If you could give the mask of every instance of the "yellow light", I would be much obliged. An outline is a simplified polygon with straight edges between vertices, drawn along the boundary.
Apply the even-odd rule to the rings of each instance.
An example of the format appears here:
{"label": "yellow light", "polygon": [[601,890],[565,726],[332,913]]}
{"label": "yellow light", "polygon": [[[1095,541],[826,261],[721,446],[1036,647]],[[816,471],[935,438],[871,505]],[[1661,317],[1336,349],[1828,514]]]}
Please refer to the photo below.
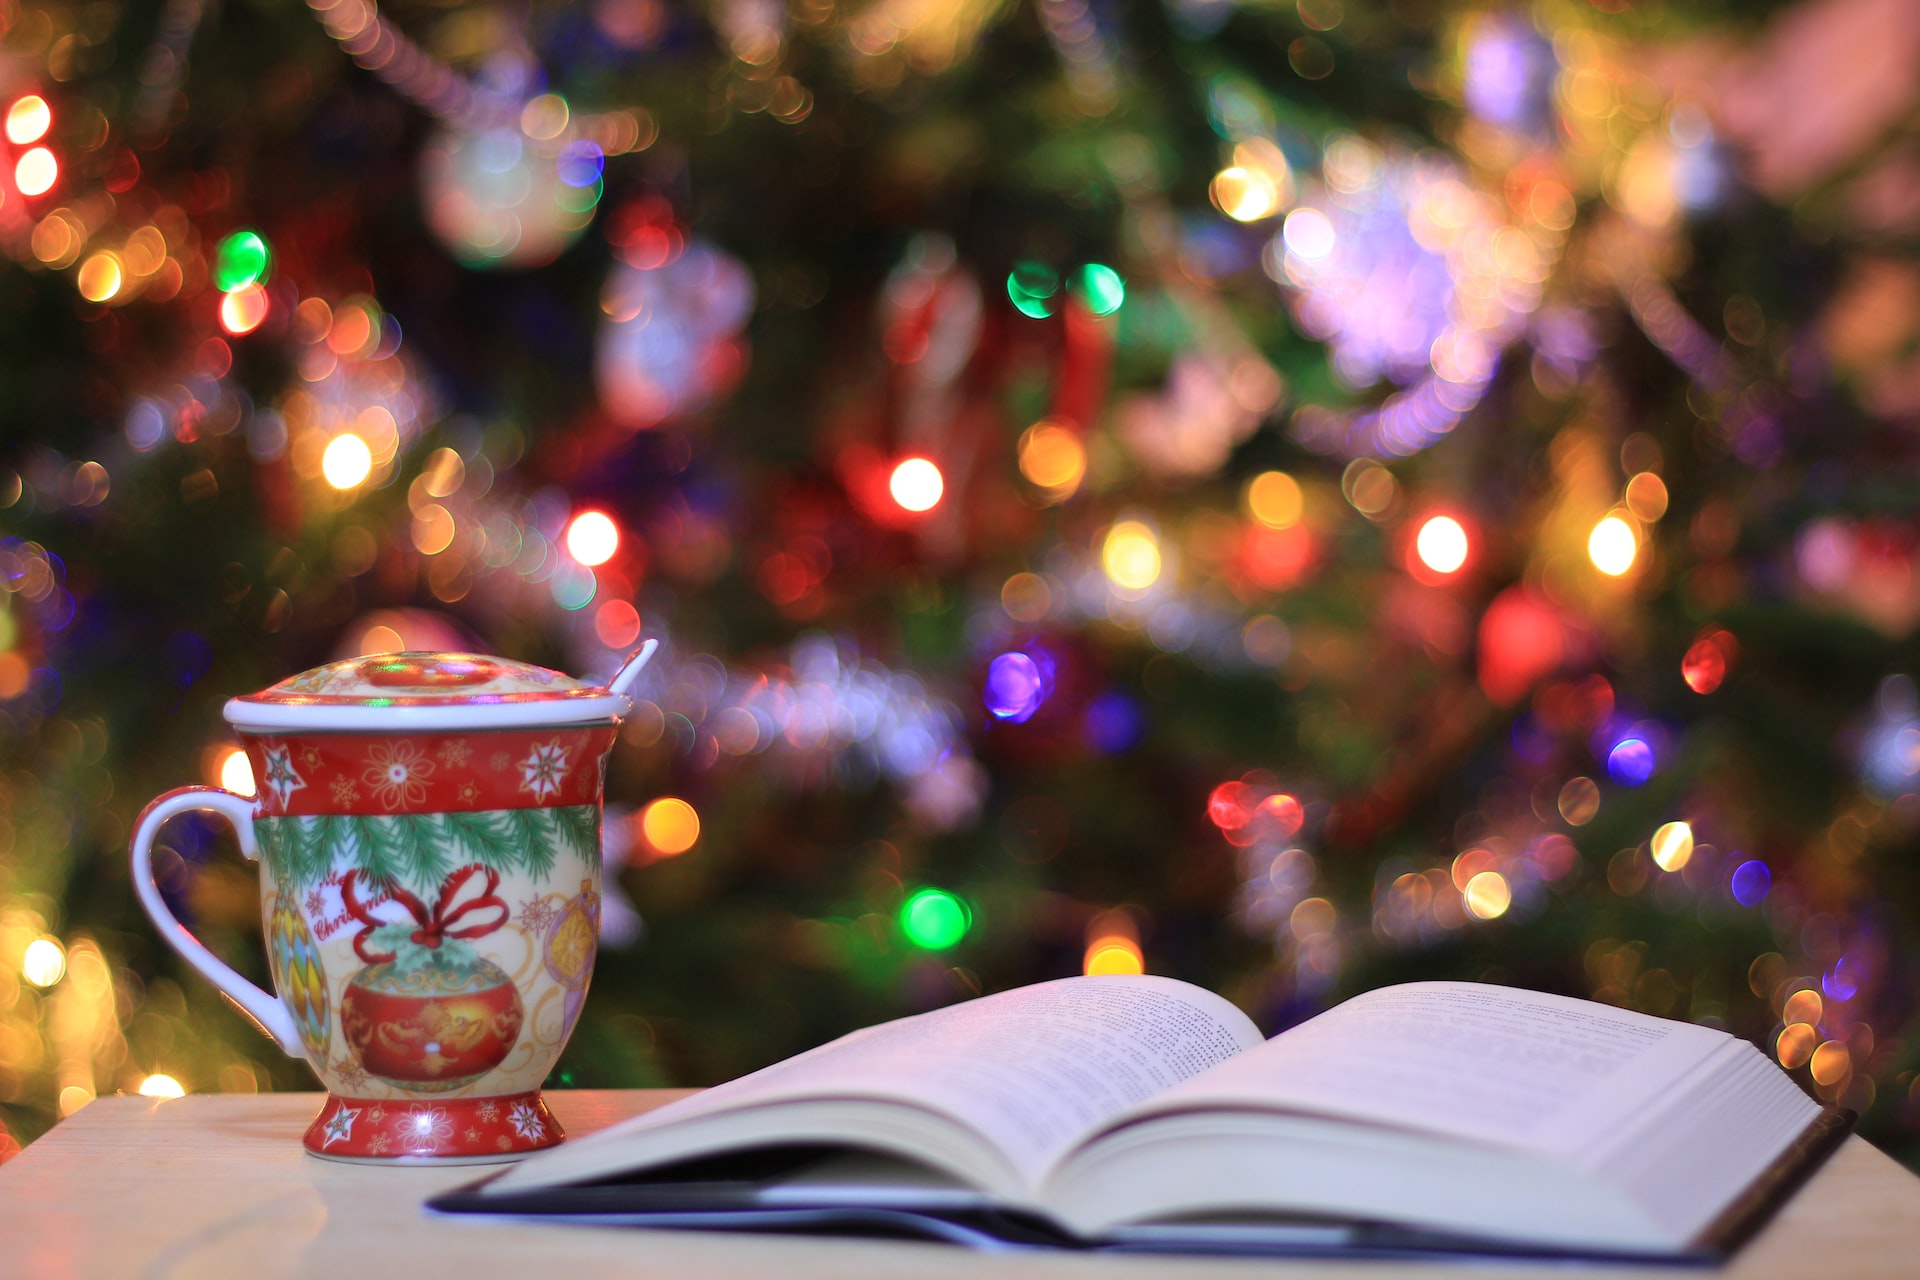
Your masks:
{"label": "yellow light", "polygon": [[50,938],[39,938],[29,943],[25,950],[21,967],[22,976],[36,987],[47,988],[58,982],[65,973],[66,963],[64,951],[58,942]]}
{"label": "yellow light", "polygon": [[343,432],[328,443],[322,456],[322,475],[330,486],[343,491],[355,488],[368,478],[372,467],[372,454],[366,442],[352,432]]}
{"label": "yellow light", "polygon": [[149,1075],[142,1080],[137,1091],[139,1095],[152,1098],[169,1099],[184,1097],[186,1090],[174,1077],[166,1074],[156,1073]]}
{"label": "yellow light", "polygon": [[1097,939],[1088,945],[1083,964],[1083,972],[1088,975],[1114,974],[1135,975],[1144,973],[1144,957],[1137,943],[1123,935],[1109,935]]}
{"label": "yellow light", "polygon": [[641,828],[647,843],[661,856],[674,856],[685,852],[697,842],[700,834],[700,819],[692,805],[681,799],[665,796],[648,804],[642,811]]}
{"label": "yellow light", "polygon": [[1102,563],[1104,572],[1114,586],[1126,591],[1141,592],[1152,586],[1162,572],[1162,556],[1156,536],[1150,527],[1137,521],[1121,521],[1112,526],[1107,534],[1102,547]]}
{"label": "yellow light", "polygon": [[1626,574],[1632,567],[1637,557],[1638,539],[1633,527],[1624,519],[1618,516],[1608,516],[1595,525],[1589,537],[1587,548],[1589,556],[1595,567],[1605,574],[1616,577]]}
{"label": "yellow light", "polygon": [[1463,892],[1463,903],[1470,914],[1479,919],[1490,920],[1505,914],[1511,904],[1511,890],[1504,876],[1497,871],[1487,870],[1474,875],[1468,882]]}
{"label": "yellow light", "polygon": [[1440,574],[1453,574],[1465,564],[1469,550],[1469,541],[1464,527],[1455,518],[1441,515],[1428,519],[1421,527],[1416,538],[1416,551],[1422,563],[1431,570]]}
{"label": "yellow light", "polygon": [[575,516],[568,526],[565,539],[569,554],[581,565],[598,566],[606,563],[617,553],[620,543],[620,531],[610,516],[598,510],[588,510]]}
{"label": "yellow light", "polygon": [[937,465],[927,458],[913,457],[904,460],[895,467],[889,479],[889,491],[894,501],[904,510],[915,513],[930,511],[941,501],[944,491],[944,479]]}
{"label": "yellow light", "polygon": [[224,789],[249,798],[256,795],[257,787],[249,759],[244,750],[235,747],[223,757],[219,770],[219,785]]}
{"label": "yellow light", "polygon": [[1053,421],[1042,421],[1027,429],[1018,443],[1019,469],[1028,481],[1046,490],[1055,498],[1064,498],[1076,491],[1084,475],[1087,459],[1085,448],[1075,432]]}
{"label": "yellow light", "polygon": [[69,1117],[94,1100],[95,1092],[85,1085],[73,1084],[62,1087],[57,1098],[58,1114],[63,1118]]}
{"label": "yellow light", "polygon": [[76,284],[82,296],[91,302],[104,303],[115,297],[120,291],[124,276],[121,260],[112,251],[100,251],[89,256],[82,264],[77,274]]}
{"label": "yellow light", "polygon": [[51,124],[51,109],[40,95],[29,94],[15,101],[8,110],[5,125],[6,140],[16,145],[25,145],[36,141],[46,134]]}
{"label": "yellow light", "polygon": [[59,165],[52,151],[45,147],[36,147],[22,155],[16,164],[14,179],[17,189],[24,195],[32,197],[42,195],[49,191],[58,179]]}
{"label": "yellow light", "polygon": [[1282,203],[1280,187],[1273,177],[1261,169],[1235,165],[1217,172],[1210,185],[1209,195],[1217,207],[1230,218],[1245,223],[1270,217],[1280,209]]}
{"label": "yellow light", "polygon": [[221,326],[232,336],[241,336],[251,332],[264,322],[270,309],[270,301],[266,289],[258,283],[251,283],[227,293],[222,297],[219,312]]}
{"label": "yellow light", "polygon": [[1304,495],[1297,481],[1285,472],[1269,471],[1256,475],[1247,485],[1245,501],[1250,514],[1262,524],[1274,529],[1284,529],[1297,524],[1303,516]]}
{"label": "yellow light", "polygon": [[1650,851],[1654,861],[1664,871],[1671,872],[1681,870],[1689,860],[1694,850],[1694,837],[1689,824],[1683,821],[1675,821],[1663,825],[1654,834],[1650,843]]}

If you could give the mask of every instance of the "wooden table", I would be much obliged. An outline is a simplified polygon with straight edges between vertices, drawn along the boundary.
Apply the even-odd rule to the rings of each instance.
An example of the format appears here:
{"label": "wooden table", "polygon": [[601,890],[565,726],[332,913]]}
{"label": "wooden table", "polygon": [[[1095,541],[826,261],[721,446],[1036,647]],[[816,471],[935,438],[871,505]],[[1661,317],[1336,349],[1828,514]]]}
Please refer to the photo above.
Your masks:
{"label": "wooden table", "polygon": [[[291,1276],[349,1280],[642,1277],[684,1280],[775,1275],[787,1280],[900,1277],[1083,1280],[1133,1280],[1172,1275],[1380,1280],[1417,1274],[1442,1280],[1629,1277],[1645,1280],[1651,1269],[1205,1260],[1046,1254],[978,1254],[943,1245],[527,1225],[430,1218],[419,1207],[430,1194],[475,1178],[485,1170],[369,1168],[322,1161],[304,1154],[298,1138],[320,1104],[319,1094],[196,1095],[169,1101],[123,1096],[98,1099],[0,1168],[0,1275],[52,1280],[74,1277],[223,1279]],[[1920,1181],[1857,1136],[1848,1142],[1723,1274],[1731,1278],[1907,1280],[1920,1274]],[[564,1125],[577,1136],[680,1095],[676,1091],[580,1091],[547,1095]]]}

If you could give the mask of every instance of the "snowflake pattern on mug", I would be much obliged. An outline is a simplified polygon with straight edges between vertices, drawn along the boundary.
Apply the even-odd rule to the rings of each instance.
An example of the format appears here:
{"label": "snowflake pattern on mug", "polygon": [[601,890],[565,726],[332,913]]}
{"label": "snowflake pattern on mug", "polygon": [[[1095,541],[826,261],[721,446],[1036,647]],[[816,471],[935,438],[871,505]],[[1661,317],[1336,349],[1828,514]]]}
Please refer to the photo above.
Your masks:
{"label": "snowflake pattern on mug", "polygon": [[536,799],[542,800],[559,791],[565,776],[567,765],[567,750],[557,741],[535,746],[527,758],[519,763],[521,774],[521,789],[532,793]]}
{"label": "snowflake pattern on mug", "polygon": [[422,804],[427,794],[426,780],[435,772],[435,765],[414,741],[398,739],[389,743],[375,743],[370,749],[362,779],[371,789],[383,807],[390,811]]}
{"label": "snowflake pattern on mug", "polygon": [[545,1125],[534,1107],[524,1102],[514,1103],[509,1118],[516,1132],[522,1139],[537,1140],[545,1135]]}

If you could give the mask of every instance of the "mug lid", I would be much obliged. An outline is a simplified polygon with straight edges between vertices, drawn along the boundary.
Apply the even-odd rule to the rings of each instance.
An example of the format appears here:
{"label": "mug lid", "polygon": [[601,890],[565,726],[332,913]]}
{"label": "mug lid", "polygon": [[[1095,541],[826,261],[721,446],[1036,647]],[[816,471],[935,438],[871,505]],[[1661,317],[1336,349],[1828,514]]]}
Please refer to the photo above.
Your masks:
{"label": "mug lid", "polygon": [[631,699],[625,689],[638,665],[631,659],[611,687],[593,684],[543,667],[499,657],[464,653],[410,651],[365,656],[328,663],[290,677],[260,692],[228,700],[223,716],[235,730],[280,731],[475,729],[581,724],[619,720],[631,709]]}

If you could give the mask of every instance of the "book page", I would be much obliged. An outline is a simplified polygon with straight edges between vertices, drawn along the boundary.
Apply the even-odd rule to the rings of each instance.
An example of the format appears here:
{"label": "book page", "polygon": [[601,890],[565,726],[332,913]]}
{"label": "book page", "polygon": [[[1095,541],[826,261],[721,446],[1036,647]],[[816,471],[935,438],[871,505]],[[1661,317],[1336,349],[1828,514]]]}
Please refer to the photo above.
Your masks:
{"label": "book page", "polygon": [[1412,983],[1358,996],[1150,1102],[1143,1112],[1159,1113],[1202,1106],[1258,1106],[1345,1117],[1571,1157],[1587,1151],[1657,1106],[1731,1039],[1723,1032],[1574,999],[1482,984]]}
{"label": "book page", "polygon": [[1097,976],[1065,979],[1004,992],[859,1031],[794,1058],[648,1113],[570,1146],[601,1145],[716,1112],[802,1100],[870,1098],[910,1103],[945,1114],[994,1143],[1029,1186],[1053,1157],[1120,1112],[1261,1042],[1260,1032],[1244,1014],[1219,996],[1175,980],[1141,976]]}

